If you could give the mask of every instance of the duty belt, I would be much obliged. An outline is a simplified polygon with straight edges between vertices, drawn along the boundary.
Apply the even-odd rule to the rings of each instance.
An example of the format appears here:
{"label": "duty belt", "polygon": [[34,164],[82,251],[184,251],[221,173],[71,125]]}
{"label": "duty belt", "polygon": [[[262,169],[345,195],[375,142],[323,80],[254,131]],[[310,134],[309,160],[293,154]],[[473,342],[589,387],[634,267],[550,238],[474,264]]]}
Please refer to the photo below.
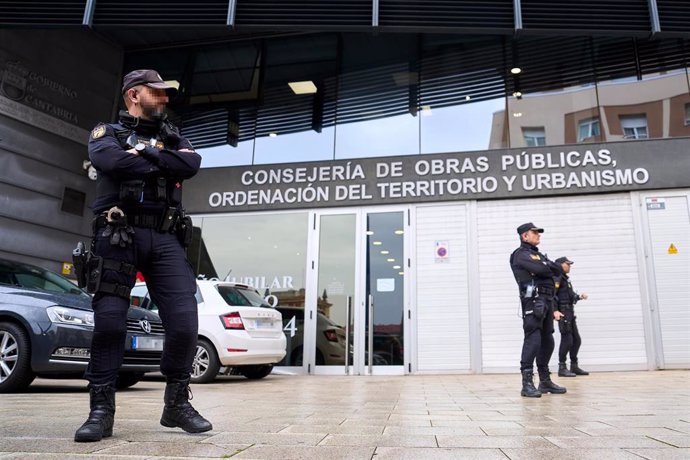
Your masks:
{"label": "duty belt", "polygon": [[549,287],[542,286],[538,286],[537,288],[537,292],[541,295],[553,295],[555,291],[554,290],[553,288]]}
{"label": "duty belt", "polygon": [[[173,232],[175,229],[181,215],[177,212],[170,213],[166,212],[156,214],[146,213],[132,213],[126,212],[125,215],[128,224],[134,227],[155,229],[161,231]],[[104,227],[109,223],[105,212],[97,216],[96,216],[93,223],[95,228],[99,228]]]}

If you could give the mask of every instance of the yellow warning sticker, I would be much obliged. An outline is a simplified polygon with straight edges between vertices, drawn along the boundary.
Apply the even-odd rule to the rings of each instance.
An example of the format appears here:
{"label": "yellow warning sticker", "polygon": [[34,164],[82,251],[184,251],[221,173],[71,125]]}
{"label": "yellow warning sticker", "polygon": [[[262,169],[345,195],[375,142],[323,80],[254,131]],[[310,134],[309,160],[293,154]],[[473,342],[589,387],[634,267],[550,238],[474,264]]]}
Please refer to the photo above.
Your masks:
{"label": "yellow warning sticker", "polygon": [[668,249],[668,254],[676,254],[678,253],[678,249],[676,247],[673,243],[671,243]]}
{"label": "yellow warning sticker", "polygon": [[71,275],[73,272],[73,263],[63,262],[62,267],[62,274],[65,275]]}

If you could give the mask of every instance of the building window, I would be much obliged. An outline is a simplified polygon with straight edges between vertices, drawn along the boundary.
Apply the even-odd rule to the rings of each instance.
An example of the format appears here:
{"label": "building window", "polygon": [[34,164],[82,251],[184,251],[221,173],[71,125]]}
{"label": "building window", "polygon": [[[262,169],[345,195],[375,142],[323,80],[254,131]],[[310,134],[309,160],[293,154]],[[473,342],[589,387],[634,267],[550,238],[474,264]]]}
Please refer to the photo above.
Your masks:
{"label": "building window", "polygon": [[577,141],[581,142],[589,138],[595,137],[600,135],[600,122],[598,118],[591,118],[591,119],[580,120],[578,127],[578,137]]}
{"label": "building window", "polygon": [[620,115],[621,126],[623,130],[624,139],[647,139],[648,137],[647,122],[646,117],[643,113],[639,115]]}
{"label": "building window", "polygon": [[541,146],[546,146],[545,131],[544,127],[531,127],[529,128],[522,128],[524,140],[525,140],[526,146],[530,147]]}

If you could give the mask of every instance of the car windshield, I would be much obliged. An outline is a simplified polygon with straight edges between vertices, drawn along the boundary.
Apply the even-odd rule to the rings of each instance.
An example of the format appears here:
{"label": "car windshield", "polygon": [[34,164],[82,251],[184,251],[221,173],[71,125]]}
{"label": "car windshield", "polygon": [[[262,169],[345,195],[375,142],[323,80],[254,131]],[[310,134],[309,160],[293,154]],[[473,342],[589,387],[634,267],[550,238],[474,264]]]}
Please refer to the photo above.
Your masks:
{"label": "car windshield", "polygon": [[64,294],[75,294],[89,297],[88,295],[69,280],[55,273],[34,266],[4,261],[0,261],[0,284],[10,285]]}
{"label": "car windshield", "polygon": [[270,307],[256,290],[234,286],[218,285],[217,290],[228,305],[233,306],[241,306]]}

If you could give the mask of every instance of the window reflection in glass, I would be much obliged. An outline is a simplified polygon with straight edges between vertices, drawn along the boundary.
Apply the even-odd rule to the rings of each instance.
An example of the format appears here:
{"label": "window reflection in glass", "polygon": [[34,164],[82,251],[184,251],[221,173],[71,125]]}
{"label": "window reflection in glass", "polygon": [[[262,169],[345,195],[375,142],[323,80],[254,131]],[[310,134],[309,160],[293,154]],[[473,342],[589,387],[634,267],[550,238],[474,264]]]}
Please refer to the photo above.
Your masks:
{"label": "window reflection in glass", "polygon": [[419,123],[418,118],[410,114],[406,114],[352,123],[344,123],[336,125],[336,147],[335,154],[337,159],[419,154]]}
{"label": "window reflection in glass", "polygon": [[[318,309],[315,356],[317,365],[344,365],[346,354],[346,324],[348,320],[348,306],[355,294],[355,230],[356,218],[354,214],[344,215],[325,215],[320,218],[318,289],[319,296],[317,302]],[[349,328],[349,344],[353,344],[352,335],[353,329]],[[348,364],[353,364],[351,358]],[[352,325],[352,316],[349,320]]]}
{"label": "window reflection in glass", "polygon": [[276,132],[271,136],[260,137],[256,139],[254,159],[254,164],[261,164],[284,163],[296,161],[318,161],[329,160],[333,158],[333,149],[335,128],[331,127],[323,129],[320,133],[312,130],[301,132],[284,134]]}
{"label": "window reflection in glass", "polygon": [[287,356],[277,365],[301,365],[304,325],[306,248],[307,244],[308,213],[285,213],[284,214],[242,215],[203,218],[201,224],[201,235],[209,260],[200,266],[212,267],[220,279],[254,286],[264,297],[271,294],[278,298],[278,309],[283,315],[283,323],[287,341]]}
{"label": "window reflection in glass", "polygon": [[686,125],[685,107],[690,101],[686,71],[682,70],[642,75],[641,81],[634,77],[600,82],[598,86],[599,99],[602,113],[602,130],[605,134],[606,140],[613,141],[625,139],[653,139],[684,136],[690,135],[690,127]]}
{"label": "window reflection in glass", "polygon": [[[436,109],[432,106],[423,106],[419,112],[421,128],[421,153],[430,153],[459,152],[468,151],[480,151],[492,148],[502,148],[508,146],[503,135],[505,131],[499,128],[504,125],[505,101],[504,97],[495,99],[440,108]],[[492,127],[497,136],[496,140],[492,138]],[[500,112],[499,117],[495,116]]]}

